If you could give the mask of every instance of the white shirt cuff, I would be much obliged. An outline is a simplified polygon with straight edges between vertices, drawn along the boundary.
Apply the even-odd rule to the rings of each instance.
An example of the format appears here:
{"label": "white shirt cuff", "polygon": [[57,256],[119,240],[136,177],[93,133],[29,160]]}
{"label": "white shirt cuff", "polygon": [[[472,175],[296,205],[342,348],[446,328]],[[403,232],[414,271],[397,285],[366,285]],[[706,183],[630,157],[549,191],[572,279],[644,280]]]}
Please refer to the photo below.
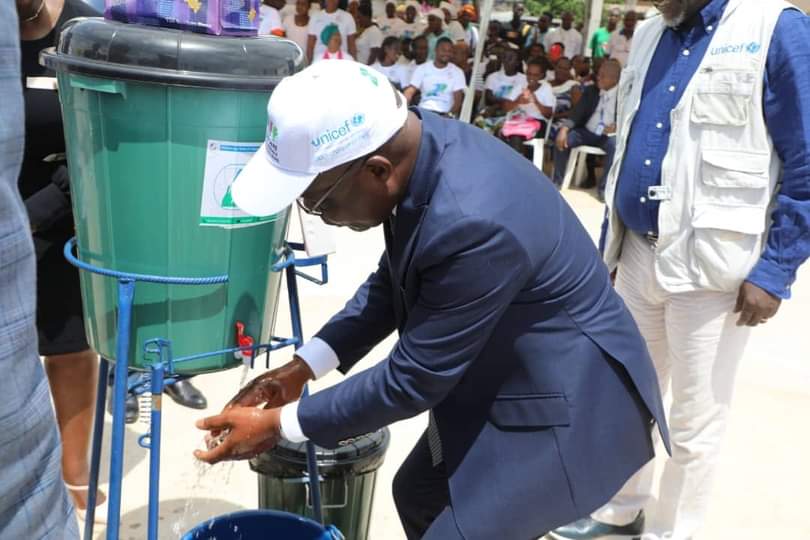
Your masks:
{"label": "white shirt cuff", "polygon": [[314,337],[298,349],[295,354],[305,361],[313,372],[315,379],[319,379],[323,376],[335,369],[340,365],[338,357],[334,350],[323,340],[317,337]]}
{"label": "white shirt cuff", "polygon": [[299,402],[297,401],[288,404],[282,407],[280,419],[281,426],[281,434],[284,439],[294,443],[300,443],[309,440],[304,434],[301,428],[298,418],[298,410]]}

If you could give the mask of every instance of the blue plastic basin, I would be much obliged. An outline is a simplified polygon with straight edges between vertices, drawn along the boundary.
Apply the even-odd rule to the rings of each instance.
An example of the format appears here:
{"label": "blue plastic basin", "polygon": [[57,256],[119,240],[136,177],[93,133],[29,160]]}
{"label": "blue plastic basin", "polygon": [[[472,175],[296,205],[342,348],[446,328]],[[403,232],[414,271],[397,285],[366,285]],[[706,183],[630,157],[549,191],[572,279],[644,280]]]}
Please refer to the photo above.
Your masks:
{"label": "blue plastic basin", "polygon": [[333,526],[325,527],[312,520],[289,513],[271,510],[247,510],[215,517],[200,524],[185,534],[181,540],[343,540],[342,534]]}

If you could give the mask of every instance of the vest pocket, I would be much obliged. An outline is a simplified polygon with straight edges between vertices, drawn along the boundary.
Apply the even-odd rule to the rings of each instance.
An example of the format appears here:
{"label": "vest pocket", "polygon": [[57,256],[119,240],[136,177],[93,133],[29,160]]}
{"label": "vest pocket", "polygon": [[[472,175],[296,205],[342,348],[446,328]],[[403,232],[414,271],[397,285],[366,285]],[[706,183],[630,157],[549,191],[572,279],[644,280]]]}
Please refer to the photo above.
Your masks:
{"label": "vest pocket", "polygon": [[745,206],[704,205],[695,206],[692,220],[694,269],[698,272],[698,284],[713,290],[732,291],[738,288],[758,259],[761,251],[762,234],[765,229],[765,208]]}
{"label": "vest pocket", "polygon": [[692,99],[691,116],[692,123],[725,126],[745,126],[749,120],[749,110],[752,103],[757,77],[757,72],[750,70],[728,69],[705,67],[696,76],[696,88]]}
{"label": "vest pocket", "polygon": [[695,205],[707,204],[729,206],[753,206],[764,209],[768,204],[768,187],[770,183],[770,173],[771,157],[770,153],[751,150],[742,151],[736,150],[704,149],[701,154],[700,181],[696,188]]}
{"label": "vest pocket", "polygon": [[770,154],[753,151],[733,151],[714,149],[703,149],[700,176],[701,181],[696,184],[691,224],[693,228],[693,268],[698,274],[698,283],[713,290],[731,291],[737,288],[760,256],[762,236],[766,227],[769,198],[769,178]]}
{"label": "vest pocket", "polygon": [[702,206],[710,206],[717,214],[716,219],[729,225],[714,228],[738,230],[742,227],[752,228],[752,224],[737,223],[736,214],[744,212],[746,208],[756,210],[762,215],[760,221],[764,227],[764,213],[769,203],[770,165],[770,154],[757,151],[735,151],[712,149],[704,149],[701,155],[700,180],[695,187],[694,204],[696,217]]}

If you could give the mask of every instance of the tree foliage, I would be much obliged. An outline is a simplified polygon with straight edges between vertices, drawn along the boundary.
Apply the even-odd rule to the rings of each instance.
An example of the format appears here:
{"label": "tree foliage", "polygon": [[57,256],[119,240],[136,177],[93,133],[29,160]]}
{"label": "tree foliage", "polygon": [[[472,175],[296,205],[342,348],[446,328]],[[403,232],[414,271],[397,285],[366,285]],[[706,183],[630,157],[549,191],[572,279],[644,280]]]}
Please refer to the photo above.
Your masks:
{"label": "tree foliage", "polygon": [[[585,0],[525,0],[525,5],[527,13],[537,16],[545,12],[551,12],[555,17],[559,17],[563,11],[571,11],[574,15],[576,20],[582,20],[585,8]],[[607,9],[615,5],[619,5],[623,6],[625,2],[622,0],[605,0],[605,8]]]}

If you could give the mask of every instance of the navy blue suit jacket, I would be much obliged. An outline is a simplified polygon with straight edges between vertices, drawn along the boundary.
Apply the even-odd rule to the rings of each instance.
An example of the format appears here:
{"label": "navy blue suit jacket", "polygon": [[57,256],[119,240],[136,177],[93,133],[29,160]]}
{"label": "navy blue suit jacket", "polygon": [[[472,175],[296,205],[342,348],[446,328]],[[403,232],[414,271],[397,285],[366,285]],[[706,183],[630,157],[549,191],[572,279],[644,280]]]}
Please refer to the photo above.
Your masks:
{"label": "navy blue suit jacket", "polygon": [[609,276],[590,237],[554,187],[532,164],[490,135],[458,122],[421,111],[423,131],[418,156],[404,199],[397,208],[395,231],[387,230],[387,248],[377,269],[344,308],[317,334],[337,352],[344,373],[395,329],[401,336],[388,359],[300,402],[298,415],[304,433],[316,443],[331,448],[344,438],[368,432],[433,408],[449,476],[451,504],[458,529],[466,539],[528,539],[583,516],[606,502],[636,470],[654,456],[651,435],[654,419],[668,441],[655,371],[636,325],[610,283]]}

